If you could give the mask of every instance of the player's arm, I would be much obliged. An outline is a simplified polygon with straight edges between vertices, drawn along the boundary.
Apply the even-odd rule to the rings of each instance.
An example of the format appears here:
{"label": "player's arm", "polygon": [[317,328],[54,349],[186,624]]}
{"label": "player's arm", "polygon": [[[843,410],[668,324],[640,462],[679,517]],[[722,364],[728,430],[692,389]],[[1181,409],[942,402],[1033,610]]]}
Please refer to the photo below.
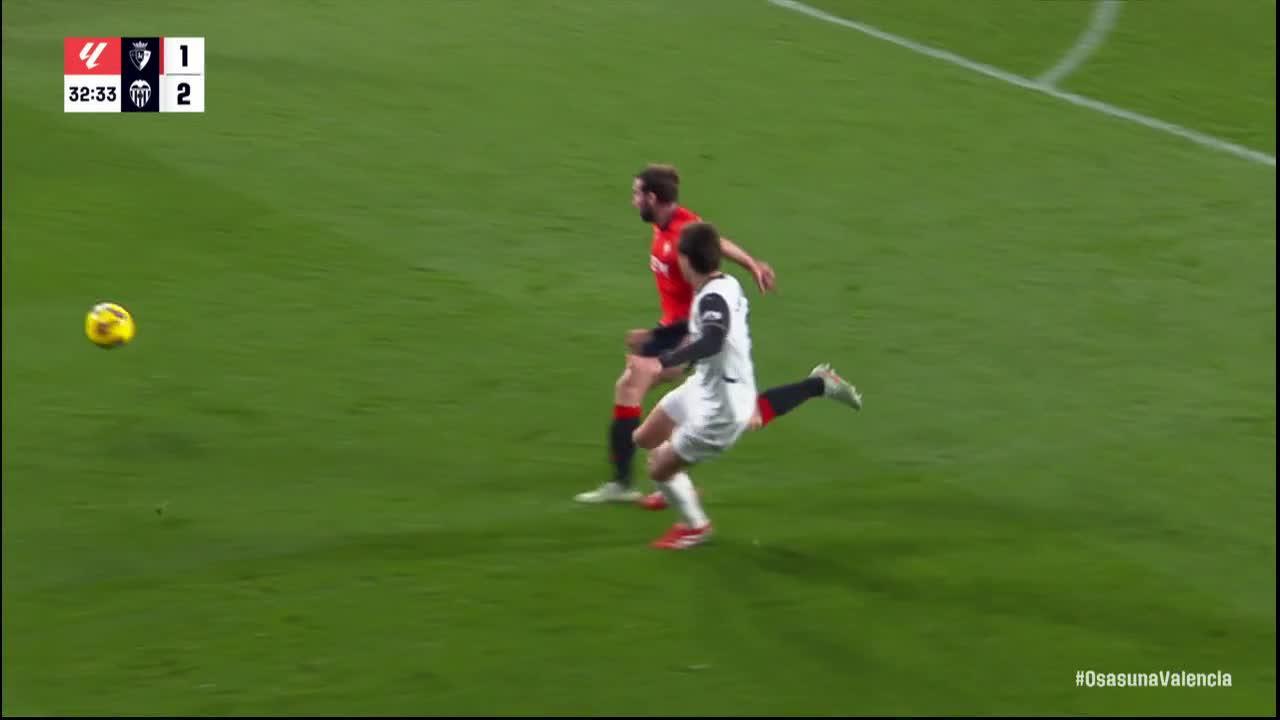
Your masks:
{"label": "player's arm", "polygon": [[700,299],[696,311],[699,315],[701,328],[699,337],[692,342],[674,350],[665,353],[658,358],[663,369],[685,365],[712,356],[721,351],[727,338],[730,316],[728,304],[722,296],[716,293],[709,293]]}
{"label": "player's arm", "polygon": [[761,292],[767,292],[773,289],[775,278],[774,271],[769,264],[754,258],[741,247],[729,239],[721,236],[721,250],[724,257],[741,266],[752,274]]}

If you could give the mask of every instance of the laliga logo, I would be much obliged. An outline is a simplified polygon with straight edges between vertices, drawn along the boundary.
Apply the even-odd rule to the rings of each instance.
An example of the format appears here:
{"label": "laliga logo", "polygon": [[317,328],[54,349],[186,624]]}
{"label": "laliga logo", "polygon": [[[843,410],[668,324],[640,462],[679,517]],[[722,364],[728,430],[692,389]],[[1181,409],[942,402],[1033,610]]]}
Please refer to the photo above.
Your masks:
{"label": "laliga logo", "polygon": [[138,41],[133,43],[133,47],[129,52],[129,58],[138,70],[141,72],[148,62],[152,54],[147,48],[147,41]]}
{"label": "laliga logo", "polygon": [[82,48],[79,55],[80,59],[85,62],[86,69],[92,69],[96,67],[100,56],[107,46],[107,42],[100,42],[95,45],[93,42],[86,42]]}

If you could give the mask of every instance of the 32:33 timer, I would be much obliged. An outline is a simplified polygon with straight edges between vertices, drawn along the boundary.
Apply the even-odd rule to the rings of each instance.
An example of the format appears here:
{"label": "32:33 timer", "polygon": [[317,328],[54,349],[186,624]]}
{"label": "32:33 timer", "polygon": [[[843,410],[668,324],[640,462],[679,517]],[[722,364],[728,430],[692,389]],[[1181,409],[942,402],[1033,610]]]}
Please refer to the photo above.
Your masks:
{"label": "32:33 timer", "polygon": [[69,88],[69,99],[73,102],[89,102],[93,101],[104,102],[114,102],[117,98],[117,88],[114,86],[99,86],[95,87],[85,86],[73,86]]}

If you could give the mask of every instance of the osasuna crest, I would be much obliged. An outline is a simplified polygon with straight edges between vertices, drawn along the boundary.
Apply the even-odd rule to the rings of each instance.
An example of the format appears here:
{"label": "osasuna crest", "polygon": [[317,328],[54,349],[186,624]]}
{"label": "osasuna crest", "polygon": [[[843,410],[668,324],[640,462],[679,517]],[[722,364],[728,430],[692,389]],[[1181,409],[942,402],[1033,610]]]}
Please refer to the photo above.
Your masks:
{"label": "osasuna crest", "polygon": [[143,108],[147,103],[151,96],[152,89],[149,83],[144,80],[140,79],[134,81],[130,86],[129,90],[131,99],[138,108]]}
{"label": "osasuna crest", "polygon": [[148,43],[145,41],[135,41],[133,46],[129,51],[128,55],[131,61],[140,72],[144,69],[153,53],[147,47]]}

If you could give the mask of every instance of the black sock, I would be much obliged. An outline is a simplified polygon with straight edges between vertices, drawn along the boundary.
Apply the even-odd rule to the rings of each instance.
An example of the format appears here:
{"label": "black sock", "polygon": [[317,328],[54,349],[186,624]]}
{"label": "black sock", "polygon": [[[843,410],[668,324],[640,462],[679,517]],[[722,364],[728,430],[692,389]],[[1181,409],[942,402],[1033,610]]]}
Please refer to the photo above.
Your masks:
{"label": "black sock", "polygon": [[800,382],[768,389],[761,394],[758,399],[758,408],[762,422],[766,425],[776,417],[784,415],[811,398],[823,395],[825,390],[824,381],[819,377],[812,377]]}
{"label": "black sock", "polygon": [[640,407],[615,406],[614,415],[610,429],[610,458],[614,466],[614,480],[625,486],[630,486],[632,462],[636,448],[633,438],[633,434],[640,424]]}

